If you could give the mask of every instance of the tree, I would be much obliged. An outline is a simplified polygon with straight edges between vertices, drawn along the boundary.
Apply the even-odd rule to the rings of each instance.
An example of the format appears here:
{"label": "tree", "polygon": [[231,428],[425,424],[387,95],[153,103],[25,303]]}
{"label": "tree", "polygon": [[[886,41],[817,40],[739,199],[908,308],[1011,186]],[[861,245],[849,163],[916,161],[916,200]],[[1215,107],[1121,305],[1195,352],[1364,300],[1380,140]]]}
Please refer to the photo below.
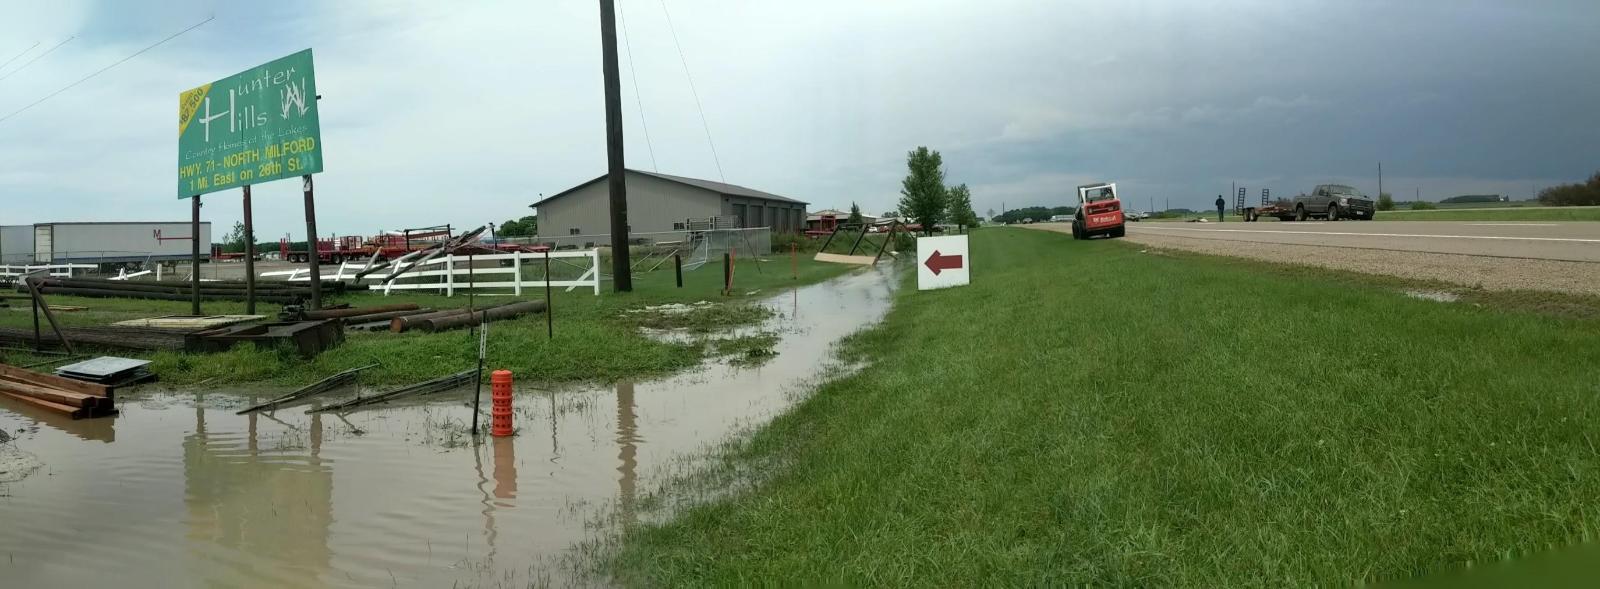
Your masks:
{"label": "tree", "polygon": [[1391,194],[1386,192],[1380,194],[1377,204],[1377,210],[1382,211],[1390,211],[1395,209],[1395,203]]}
{"label": "tree", "polygon": [[498,227],[496,233],[496,237],[527,237],[536,236],[538,232],[537,218],[533,215],[529,215],[516,220],[507,220]]}
{"label": "tree", "polygon": [[1585,206],[1600,205],[1600,172],[1597,172],[1584,183],[1565,184],[1546,188],[1540,191],[1537,198],[1541,204],[1548,206]]}
{"label": "tree", "polygon": [[854,202],[852,202],[847,222],[848,224],[860,226],[865,222],[859,206]]}
{"label": "tree", "polygon": [[229,252],[245,252],[246,240],[245,228],[243,222],[236,222],[232,229],[224,236],[223,245],[225,250]]}
{"label": "tree", "polygon": [[884,212],[881,216],[881,218],[894,218],[899,217],[898,211],[890,210]]}
{"label": "tree", "polygon": [[947,209],[947,196],[942,167],[942,158],[939,152],[930,150],[923,145],[908,153],[908,174],[903,181],[902,197],[899,203],[899,210],[914,222],[920,225],[925,234],[930,235],[937,224],[943,219]]}
{"label": "tree", "polygon": [[970,191],[964,183],[948,189],[947,218],[961,228],[971,227],[979,224],[976,215],[972,208]]}

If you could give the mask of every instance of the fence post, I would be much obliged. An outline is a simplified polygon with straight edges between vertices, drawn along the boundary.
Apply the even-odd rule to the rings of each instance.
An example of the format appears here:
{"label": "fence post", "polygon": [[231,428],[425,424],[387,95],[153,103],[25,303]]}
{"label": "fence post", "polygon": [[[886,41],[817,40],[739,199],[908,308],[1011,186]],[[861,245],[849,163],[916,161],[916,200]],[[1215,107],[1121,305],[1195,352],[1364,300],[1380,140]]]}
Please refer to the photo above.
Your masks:
{"label": "fence post", "polygon": [[732,275],[732,257],[731,252],[724,252],[724,286],[723,293],[725,297],[731,295]]}
{"label": "fence post", "polygon": [[453,297],[454,289],[454,277],[453,254],[446,253],[445,256],[445,275],[446,297]]}
{"label": "fence post", "polygon": [[594,295],[600,295],[600,260],[599,258],[598,249],[591,249],[591,255],[594,271]]}
{"label": "fence post", "polygon": [[[545,299],[546,305],[545,314],[547,318],[547,339],[553,339],[553,310],[552,289],[550,281],[549,266],[549,250],[544,251],[544,269]],[[598,284],[598,268],[596,265],[596,274],[595,278],[597,286]],[[598,295],[598,285],[595,289]]]}
{"label": "fence post", "polygon": [[675,251],[673,255],[675,268],[676,284],[676,288],[683,288],[682,265],[680,255]]}
{"label": "fence post", "polygon": [[513,259],[514,276],[513,283],[514,295],[519,296],[522,294],[522,279],[521,264],[522,258],[525,252],[515,252]]}

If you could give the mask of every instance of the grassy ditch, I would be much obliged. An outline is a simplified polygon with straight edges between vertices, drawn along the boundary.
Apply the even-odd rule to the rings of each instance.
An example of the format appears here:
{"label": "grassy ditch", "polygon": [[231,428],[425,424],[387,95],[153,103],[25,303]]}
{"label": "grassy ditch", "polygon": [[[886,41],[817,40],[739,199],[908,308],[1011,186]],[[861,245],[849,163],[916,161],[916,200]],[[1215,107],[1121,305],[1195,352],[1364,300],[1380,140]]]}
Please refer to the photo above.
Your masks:
{"label": "grassy ditch", "polygon": [[[1519,206],[1506,208],[1445,208],[1425,210],[1379,211],[1374,219],[1381,221],[1472,221],[1495,222],[1529,222],[1600,221],[1600,207],[1552,207]],[[1185,222],[1191,219],[1204,217],[1210,222],[1217,222],[1215,212],[1208,214],[1193,214],[1180,217],[1144,220],[1147,222]],[[1225,222],[1243,222],[1242,216],[1229,214]],[[1264,218],[1259,222],[1279,222],[1271,218]]]}
{"label": "grassy ditch", "polygon": [[1565,221],[1600,221],[1600,207],[1516,207],[1500,209],[1473,209],[1469,208],[1451,209],[1390,211],[1378,213],[1378,219],[1396,221],[1546,221],[1554,222]]}
{"label": "grassy ditch", "polygon": [[777,465],[751,490],[629,532],[612,567],[622,581],[655,586],[808,583],[855,585],[1337,585],[1410,576],[1470,561],[1496,560],[1593,538],[1600,523],[1600,450],[1600,320],[1554,316],[1531,309],[1413,299],[1382,282],[1363,282],[1350,276],[1294,275],[1219,257],[1152,255],[1113,241],[1075,242],[1063,234],[988,229],[973,234],[973,286],[933,292],[904,289],[885,323],[848,341],[846,353],[874,361],[869,369],[830,383],[720,459],[728,472],[746,465]]}
{"label": "grassy ditch", "polygon": [[[544,314],[491,324],[489,350],[491,367],[511,369],[519,378],[541,382],[606,381],[668,373],[694,366],[709,353],[705,343],[665,341],[644,336],[638,328],[645,326],[702,333],[757,323],[770,313],[748,303],[791,287],[838,276],[852,267],[774,255],[758,270],[754,261],[740,260],[736,265],[734,295],[726,298],[721,294],[723,273],[720,261],[684,274],[684,288],[676,288],[671,268],[635,275],[633,293],[616,294],[606,282],[599,297],[582,289],[566,293],[557,288],[554,297],[554,338],[547,337]],[[476,366],[476,337],[466,329],[436,333],[346,332],[346,342],[308,362],[287,351],[258,350],[248,345],[214,355],[164,352],[142,354],[121,350],[92,350],[109,354],[149,358],[165,383],[173,385],[265,382],[283,385],[304,384],[349,368],[378,362],[383,368],[363,373],[363,381],[373,385],[415,382]],[[187,302],[48,296],[50,304],[84,306],[86,310],[56,313],[65,325],[104,325],[119,320],[189,313]],[[330,300],[360,306],[409,302],[440,309],[467,306],[466,295],[399,294],[357,293]],[[709,301],[684,318],[628,311],[642,307],[693,303]],[[31,328],[31,314],[26,304],[0,310],[0,326]],[[206,314],[243,314],[243,303],[206,301],[203,309]],[[15,352],[0,355],[2,361],[36,361],[34,357]],[[479,304],[505,302],[510,296],[479,297]],[[543,300],[543,292],[524,291],[526,299]],[[264,304],[261,314],[274,315],[279,307]]]}

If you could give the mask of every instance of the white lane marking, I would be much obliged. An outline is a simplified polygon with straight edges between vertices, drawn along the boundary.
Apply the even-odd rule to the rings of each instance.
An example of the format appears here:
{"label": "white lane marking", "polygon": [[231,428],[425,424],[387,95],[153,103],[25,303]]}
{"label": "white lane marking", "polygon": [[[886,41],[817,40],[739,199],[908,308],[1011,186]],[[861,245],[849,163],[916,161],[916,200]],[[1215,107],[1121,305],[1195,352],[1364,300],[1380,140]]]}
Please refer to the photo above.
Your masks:
{"label": "white lane marking", "polygon": [[1546,227],[1557,226],[1557,224],[1549,223],[1550,224],[1528,223],[1469,223],[1470,226],[1502,226],[1525,227]]}
{"label": "white lane marking", "polygon": [[1184,228],[1170,227],[1137,227],[1141,229],[1207,232],[1258,233],[1293,234],[1335,236],[1396,237],[1499,240],[1557,242],[1588,243],[1600,243],[1600,239],[1532,237],[1450,235],[1343,232],[1270,230],[1216,229]]}

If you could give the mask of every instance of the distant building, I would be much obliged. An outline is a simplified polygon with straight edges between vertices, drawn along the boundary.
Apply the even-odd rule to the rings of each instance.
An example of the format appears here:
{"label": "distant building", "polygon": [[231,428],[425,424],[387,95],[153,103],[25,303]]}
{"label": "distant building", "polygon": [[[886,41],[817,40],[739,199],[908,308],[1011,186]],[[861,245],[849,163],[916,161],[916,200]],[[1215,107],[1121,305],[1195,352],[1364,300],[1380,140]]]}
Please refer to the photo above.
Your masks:
{"label": "distant building", "polygon": [[[804,224],[806,202],[732,184],[629,169],[624,176],[627,186],[629,233],[635,235],[684,231],[688,221],[722,217],[718,226],[769,227],[776,231],[797,232]],[[609,187],[606,174],[529,205],[537,211],[540,240],[564,241],[576,236],[602,236],[610,234]]]}
{"label": "distant building", "polygon": [[[807,214],[805,229],[809,231],[820,230],[831,230],[834,224],[847,222],[850,216],[850,212],[831,209],[824,209]],[[868,224],[876,223],[880,218],[876,216],[862,213],[863,221]]]}

